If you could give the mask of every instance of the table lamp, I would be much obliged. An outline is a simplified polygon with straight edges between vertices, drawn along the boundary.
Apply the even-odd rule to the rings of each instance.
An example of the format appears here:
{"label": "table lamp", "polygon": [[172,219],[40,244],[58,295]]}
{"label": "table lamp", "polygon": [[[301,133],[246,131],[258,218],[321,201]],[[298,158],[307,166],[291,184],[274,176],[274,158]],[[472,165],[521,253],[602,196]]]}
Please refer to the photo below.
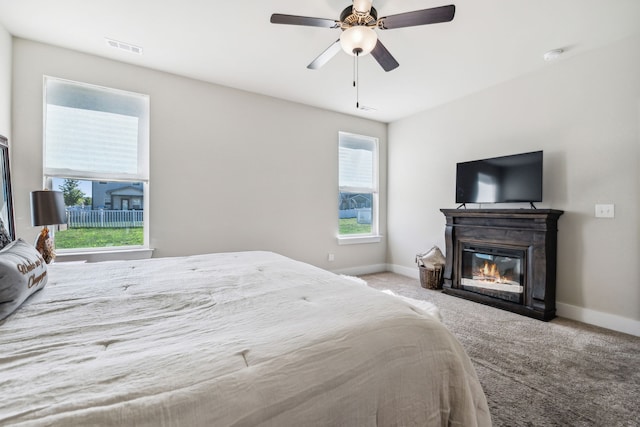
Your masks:
{"label": "table lamp", "polygon": [[43,191],[31,191],[31,221],[33,226],[43,226],[42,230],[36,242],[36,248],[43,257],[48,265],[55,257],[55,247],[53,238],[49,233],[47,226],[67,223],[63,193],[58,191],[41,190]]}

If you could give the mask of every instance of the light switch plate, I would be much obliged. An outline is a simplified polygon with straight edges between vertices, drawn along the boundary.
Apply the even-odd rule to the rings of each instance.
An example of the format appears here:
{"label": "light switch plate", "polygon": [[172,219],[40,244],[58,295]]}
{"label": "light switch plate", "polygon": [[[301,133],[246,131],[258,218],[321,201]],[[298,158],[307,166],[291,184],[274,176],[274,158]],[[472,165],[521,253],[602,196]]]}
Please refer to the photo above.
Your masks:
{"label": "light switch plate", "polygon": [[614,204],[596,204],[595,207],[595,217],[600,218],[614,218],[615,214]]}

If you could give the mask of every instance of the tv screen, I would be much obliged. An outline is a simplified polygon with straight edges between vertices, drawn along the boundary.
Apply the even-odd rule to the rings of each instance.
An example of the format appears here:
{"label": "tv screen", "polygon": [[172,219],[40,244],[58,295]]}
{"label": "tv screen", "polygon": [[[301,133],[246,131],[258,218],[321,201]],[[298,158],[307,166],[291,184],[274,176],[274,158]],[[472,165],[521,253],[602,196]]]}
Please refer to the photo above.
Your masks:
{"label": "tv screen", "polygon": [[527,202],[542,202],[542,194],[543,151],[532,152],[486,159],[457,163],[456,186],[456,203],[504,203]]}

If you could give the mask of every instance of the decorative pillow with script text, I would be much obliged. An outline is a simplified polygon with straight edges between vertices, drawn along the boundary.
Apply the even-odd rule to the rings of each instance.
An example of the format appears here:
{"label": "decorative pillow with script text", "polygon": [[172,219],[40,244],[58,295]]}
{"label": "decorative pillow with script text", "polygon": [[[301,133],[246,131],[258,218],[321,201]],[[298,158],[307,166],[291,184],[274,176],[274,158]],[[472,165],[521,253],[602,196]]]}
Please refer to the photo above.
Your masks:
{"label": "decorative pillow with script text", "polygon": [[18,238],[0,250],[0,321],[12,313],[31,295],[44,287],[47,281],[47,266],[44,260],[34,247],[22,239]]}
{"label": "decorative pillow with script text", "polygon": [[6,246],[12,242],[12,240],[7,229],[6,228],[3,221],[0,218],[0,249],[4,248]]}

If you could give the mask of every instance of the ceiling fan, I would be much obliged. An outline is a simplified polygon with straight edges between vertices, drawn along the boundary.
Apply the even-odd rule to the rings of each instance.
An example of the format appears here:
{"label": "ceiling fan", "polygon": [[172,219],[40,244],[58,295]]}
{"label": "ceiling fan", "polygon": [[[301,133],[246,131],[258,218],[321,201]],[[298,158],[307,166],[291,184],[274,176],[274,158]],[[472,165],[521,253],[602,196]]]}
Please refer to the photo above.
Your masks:
{"label": "ceiling fan", "polygon": [[353,0],[353,4],[347,7],[341,12],[339,20],[280,14],[272,14],[270,22],[276,24],[282,24],[332,28],[339,28],[343,31],[340,37],[306,67],[314,70],[323,66],[342,49],[348,54],[358,57],[370,53],[385,71],[391,71],[400,65],[376,36],[375,28],[382,30],[393,29],[445,22],[449,22],[454,18],[455,10],[455,5],[449,5],[403,13],[379,18],[377,11],[372,5],[372,0]]}

